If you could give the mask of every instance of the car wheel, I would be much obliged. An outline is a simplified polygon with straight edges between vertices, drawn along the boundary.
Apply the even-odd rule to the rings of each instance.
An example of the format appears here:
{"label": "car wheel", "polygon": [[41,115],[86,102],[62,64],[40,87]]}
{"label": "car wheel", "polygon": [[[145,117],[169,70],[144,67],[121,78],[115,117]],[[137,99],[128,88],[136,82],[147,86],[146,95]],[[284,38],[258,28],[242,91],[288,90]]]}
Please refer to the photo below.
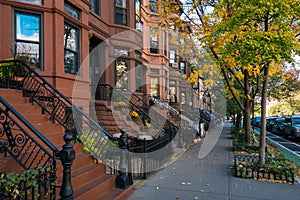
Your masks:
{"label": "car wheel", "polygon": [[293,131],[291,134],[292,138],[292,141],[296,141],[297,137],[296,139],[296,135]]}
{"label": "car wheel", "polygon": [[288,139],[288,136],[286,132],[283,132],[283,135],[285,139]]}

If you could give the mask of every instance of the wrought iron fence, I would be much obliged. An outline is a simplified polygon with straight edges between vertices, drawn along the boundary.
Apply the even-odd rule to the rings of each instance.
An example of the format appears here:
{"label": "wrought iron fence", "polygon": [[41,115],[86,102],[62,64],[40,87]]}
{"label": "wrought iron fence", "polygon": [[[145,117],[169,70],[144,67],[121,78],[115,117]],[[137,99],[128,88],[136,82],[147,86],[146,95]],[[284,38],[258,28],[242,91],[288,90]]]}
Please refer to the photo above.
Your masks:
{"label": "wrought iron fence", "polygon": [[[16,197],[20,199],[35,199],[39,198],[46,199],[55,199],[56,163],[55,155],[59,150],[54,146],[40,133],[5,101],[0,97],[0,153],[7,157],[7,154],[14,158],[21,167],[26,170],[36,170],[37,172],[36,176],[34,176],[32,181],[36,182],[36,185],[27,183],[29,180],[23,180],[17,183],[19,187],[13,186],[18,191]],[[14,198],[6,190],[10,188],[10,186],[5,184],[4,180],[0,185],[0,198]],[[7,174],[3,174],[1,178],[6,179]]]}
{"label": "wrought iron fence", "polygon": [[111,85],[107,84],[99,84],[97,90],[96,96],[95,100],[103,100],[111,102],[113,109],[119,109],[120,105],[118,104],[124,103],[123,107],[127,107],[127,108],[130,113],[127,113],[129,118],[132,112],[136,112],[136,117],[132,117],[128,120],[133,120],[137,125],[141,127],[145,127],[147,123],[151,124],[151,126],[147,128],[149,132],[153,132],[153,136],[158,137],[164,134],[166,129],[170,128],[159,123],[158,121],[163,121],[167,120],[164,117],[157,113],[155,117],[150,117],[146,109],[145,111],[145,106],[146,105],[141,99],[135,98],[138,96],[135,96],[125,88],[113,88]]}
{"label": "wrought iron fence", "polygon": [[116,146],[110,141],[115,141],[117,140],[77,106],[74,104],[51,84],[39,74],[24,62],[19,60],[9,60],[5,61],[0,61],[0,87],[9,88],[13,88],[22,90],[24,94],[30,98],[30,102],[35,103],[41,107],[43,112],[50,114],[50,120],[55,121],[65,128],[65,131],[71,133],[90,150],[91,154],[98,159],[103,160],[104,164],[110,165],[105,162],[106,158],[106,154],[104,150],[108,150],[115,151]]}
{"label": "wrought iron fence", "polygon": [[189,125],[191,127],[197,131],[199,131],[198,121],[195,122],[189,118],[195,118],[195,115],[197,120],[199,115],[200,114],[193,113],[193,116],[187,117],[182,114],[181,114],[171,106],[168,104],[158,99],[156,99],[152,97],[150,97],[150,99],[154,104],[158,104],[160,106],[167,108],[170,112],[172,116],[174,116],[176,120],[181,120],[187,122]]}

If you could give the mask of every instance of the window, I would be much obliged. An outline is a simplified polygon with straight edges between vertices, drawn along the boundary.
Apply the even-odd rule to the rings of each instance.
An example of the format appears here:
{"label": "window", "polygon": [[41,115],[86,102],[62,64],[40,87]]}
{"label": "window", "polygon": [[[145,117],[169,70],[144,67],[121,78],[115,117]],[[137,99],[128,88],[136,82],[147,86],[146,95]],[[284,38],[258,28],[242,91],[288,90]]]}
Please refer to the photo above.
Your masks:
{"label": "window", "polygon": [[159,75],[159,69],[150,69],[150,74],[153,75]]}
{"label": "window", "polygon": [[114,55],[117,56],[129,56],[129,49],[127,48],[119,47],[115,47],[114,50]]}
{"label": "window", "polygon": [[167,36],[167,31],[164,31],[164,56],[167,56],[167,45],[168,41]]}
{"label": "window", "polygon": [[181,103],[179,104],[186,104],[186,96],[185,92],[181,92],[180,98],[182,99],[180,99]]}
{"label": "window", "polygon": [[136,51],[135,52],[135,58],[140,59],[142,59],[142,54],[140,52]]}
{"label": "window", "polygon": [[115,75],[116,87],[123,88],[125,87],[126,89],[128,86],[128,60],[122,60],[120,59],[115,61]]}
{"label": "window", "polygon": [[176,55],[176,51],[174,50],[170,50],[169,54],[170,58],[170,64],[176,63],[177,62]]}
{"label": "window", "polygon": [[142,91],[142,64],[138,62],[135,63],[136,75],[136,91]]}
{"label": "window", "polygon": [[18,2],[22,2],[34,4],[41,5],[43,4],[43,0],[17,0]]}
{"label": "window", "polygon": [[91,4],[90,9],[90,10],[99,15],[100,12],[99,9],[100,11],[99,6],[99,0],[89,0]]}
{"label": "window", "polygon": [[181,74],[186,74],[186,66],[185,62],[180,62],[180,68]]}
{"label": "window", "polygon": [[116,24],[127,25],[127,0],[115,0],[115,22]]}
{"label": "window", "polygon": [[78,72],[79,60],[79,29],[74,27],[67,23],[65,23],[64,28],[64,63],[65,73],[75,74]]}
{"label": "window", "polygon": [[159,86],[158,81],[160,80],[156,77],[153,77],[149,80],[151,81],[150,86],[150,93],[152,97],[159,97]]}
{"label": "window", "polygon": [[80,20],[80,11],[72,5],[68,3],[64,3],[64,11],[70,15],[71,16],[78,20]]}
{"label": "window", "polygon": [[157,12],[157,0],[150,0],[149,2],[150,12],[158,13]]}
{"label": "window", "polygon": [[136,29],[142,31],[143,27],[142,28],[141,15],[141,0],[135,0],[135,21]]}
{"label": "window", "polygon": [[15,15],[15,45],[16,43],[15,50],[15,58],[18,59],[22,60],[29,64],[31,67],[41,69],[41,51],[42,47],[41,40],[41,15],[30,14],[18,12],[16,12]]}
{"label": "window", "polygon": [[156,53],[157,55],[158,51],[158,31],[157,33],[156,29],[150,28],[150,53]]}

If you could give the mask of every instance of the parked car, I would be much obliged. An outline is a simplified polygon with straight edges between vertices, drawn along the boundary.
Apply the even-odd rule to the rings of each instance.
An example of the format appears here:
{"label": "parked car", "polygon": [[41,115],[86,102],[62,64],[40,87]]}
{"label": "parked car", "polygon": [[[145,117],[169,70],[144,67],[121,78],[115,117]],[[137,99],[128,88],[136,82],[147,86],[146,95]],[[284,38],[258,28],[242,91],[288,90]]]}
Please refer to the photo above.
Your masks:
{"label": "parked car", "polygon": [[283,133],[283,122],[285,118],[284,117],[280,117],[278,118],[273,122],[274,124],[272,126],[271,131],[273,134],[282,135]]}
{"label": "parked car", "polygon": [[272,126],[274,125],[276,119],[278,119],[278,117],[268,117],[266,120],[266,129],[267,131],[271,131],[272,130]]}
{"label": "parked car", "polygon": [[298,115],[294,115],[285,118],[283,124],[283,132],[285,137],[288,138],[290,136],[291,136],[293,140],[294,140],[300,137],[300,116]]}
{"label": "parked car", "polygon": [[255,117],[251,119],[251,125],[257,127],[261,127],[261,116],[255,116]]}

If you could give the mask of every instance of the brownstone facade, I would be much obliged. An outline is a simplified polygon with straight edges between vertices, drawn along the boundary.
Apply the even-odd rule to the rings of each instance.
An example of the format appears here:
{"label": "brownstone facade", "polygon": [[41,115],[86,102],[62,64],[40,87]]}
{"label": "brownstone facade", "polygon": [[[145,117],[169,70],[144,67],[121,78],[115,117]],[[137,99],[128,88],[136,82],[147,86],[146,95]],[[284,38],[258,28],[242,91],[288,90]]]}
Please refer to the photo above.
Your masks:
{"label": "brownstone facade", "polygon": [[[157,22],[157,1],[153,0],[43,0],[0,0],[0,25],[1,29],[0,36],[0,59],[16,58],[25,59],[55,86],[68,97],[78,98],[80,106],[88,111],[88,100],[92,99],[98,83],[105,83],[114,86],[119,84],[124,86],[144,97],[154,96],[163,100],[180,102],[187,105],[192,104],[197,107],[195,97],[190,91],[192,85],[182,82],[178,77],[179,73],[169,69],[174,69],[185,74],[189,75],[190,70],[188,62],[181,59],[170,47],[167,30],[155,35],[155,30],[159,29]],[[128,83],[118,83],[118,74],[124,72],[128,73],[126,79]],[[103,45],[103,41],[119,33],[125,33],[119,37],[110,40]],[[76,92],[73,92],[74,83],[76,79]],[[123,31],[133,30],[128,33]],[[134,44],[134,51],[131,50]],[[102,48],[97,48],[99,44]]]}

